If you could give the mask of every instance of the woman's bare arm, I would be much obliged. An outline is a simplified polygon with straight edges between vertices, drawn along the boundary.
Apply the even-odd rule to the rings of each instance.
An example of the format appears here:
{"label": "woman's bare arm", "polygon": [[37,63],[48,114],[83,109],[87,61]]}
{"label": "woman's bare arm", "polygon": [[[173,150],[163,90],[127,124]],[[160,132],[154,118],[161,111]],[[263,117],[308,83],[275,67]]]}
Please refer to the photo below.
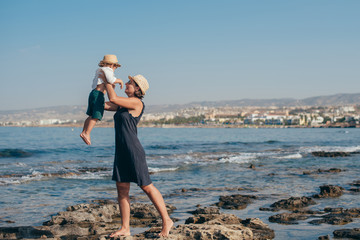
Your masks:
{"label": "woman's bare arm", "polygon": [[104,110],[109,111],[116,111],[118,107],[119,106],[110,102],[105,102],[104,109]]}
{"label": "woman's bare arm", "polygon": [[117,96],[115,91],[111,85],[112,84],[106,83],[105,84],[108,96],[110,102],[118,106],[123,107],[129,109],[137,109],[142,108],[142,104],[139,98],[133,97],[127,98],[129,97],[123,97]]}

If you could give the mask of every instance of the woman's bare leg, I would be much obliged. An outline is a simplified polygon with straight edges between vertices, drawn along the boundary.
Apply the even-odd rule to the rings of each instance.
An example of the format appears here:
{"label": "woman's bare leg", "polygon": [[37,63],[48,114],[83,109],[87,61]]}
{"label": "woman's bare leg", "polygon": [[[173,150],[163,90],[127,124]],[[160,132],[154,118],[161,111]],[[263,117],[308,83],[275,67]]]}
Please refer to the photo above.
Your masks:
{"label": "woman's bare leg", "polygon": [[141,186],[142,190],[145,192],[156,208],[161,216],[162,220],[162,230],[159,234],[159,236],[162,236],[167,237],[172,226],[173,226],[173,222],[169,216],[166,207],[165,203],[161,194],[157,188],[152,184],[145,186]]}
{"label": "woman's bare leg", "polygon": [[120,209],[122,224],[121,229],[117,231],[110,235],[110,237],[123,236],[130,236],[130,199],[129,197],[130,183],[118,182],[116,182],[117,189],[118,195],[118,200]]}

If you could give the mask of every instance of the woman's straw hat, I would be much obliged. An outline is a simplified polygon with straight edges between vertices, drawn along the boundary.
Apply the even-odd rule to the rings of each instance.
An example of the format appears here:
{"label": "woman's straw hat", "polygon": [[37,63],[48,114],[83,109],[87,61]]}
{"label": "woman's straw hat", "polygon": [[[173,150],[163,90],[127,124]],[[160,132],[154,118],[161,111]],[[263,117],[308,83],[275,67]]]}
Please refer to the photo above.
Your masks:
{"label": "woman's straw hat", "polygon": [[115,64],[115,66],[119,67],[121,66],[118,62],[116,55],[105,55],[103,59],[100,63],[106,63]]}
{"label": "woman's straw hat", "polygon": [[128,76],[128,78],[133,80],[139,87],[141,91],[143,94],[144,96],[145,94],[145,92],[149,89],[149,85],[148,82],[144,76],[140,75],[136,75],[134,76]]}

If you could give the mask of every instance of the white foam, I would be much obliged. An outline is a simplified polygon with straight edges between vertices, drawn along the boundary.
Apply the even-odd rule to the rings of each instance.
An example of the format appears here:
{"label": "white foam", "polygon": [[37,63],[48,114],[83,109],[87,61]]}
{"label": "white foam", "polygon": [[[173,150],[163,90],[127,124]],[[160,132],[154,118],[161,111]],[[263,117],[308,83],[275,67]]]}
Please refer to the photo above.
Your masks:
{"label": "white foam", "polygon": [[149,172],[153,172],[155,173],[160,172],[175,171],[179,169],[179,167],[169,168],[161,168],[149,167]]}
{"label": "white foam", "polygon": [[298,159],[304,157],[299,153],[295,153],[297,154],[293,154],[282,156],[276,157],[274,158],[283,159]]}
{"label": "white foam", "polygon": [[83,174],[77,175],[65,175],[60,177],[60,178],[69,179],[78,179],[82,180],[93,179],[103,179],[108,177],[111,176],[112,172],[113,171],[106,171],[102,172],[87,172]]}
{"label": "white foam", "polygon": [[250,153],[242,153],[239,155],[235,155],[223,157],[219,159],[219,162],[226,163],[248,163],[255,160],[256,159],[258,154]]}
{"label": "white foam", "polygon": [[304,147],[300,148],[300,150],[306,153],[316,152],[318,151],[335,152],[353,152],[360,151],[360,147],[359,145],[357,146],[346,146],[348,147],[342,146],[322,146]]}

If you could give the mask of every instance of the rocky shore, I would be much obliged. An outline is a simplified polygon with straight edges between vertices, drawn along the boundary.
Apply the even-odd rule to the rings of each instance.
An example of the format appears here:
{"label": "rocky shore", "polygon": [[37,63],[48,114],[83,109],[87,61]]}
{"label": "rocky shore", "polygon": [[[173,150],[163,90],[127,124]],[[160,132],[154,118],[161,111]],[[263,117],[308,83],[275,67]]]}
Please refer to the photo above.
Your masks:
{"label": "rocky shore", "polygon": [[[244,189],[238,188],[225,188],[219,190],[224,190],[234,194],[219,195],[218,201],[208,206],[201,206],[188,213],[192,215],[184,220],[174,219],[175,225],[166,239],[182,240],[189,239],[227,239],[231,240],[246,239],[276,239],[276,232],[271,227],[259,218],[247,218],[243,219],[236,216],[236,211],[244,209],[261,200],[259,196],[247,194],[237,194]],[[41,226],[0,227],[0,239],[53,239],[59,240],[112,239],[108,236],[120,227],[121,221],[118,204],[114,201],[106,200],[97,200],[92,202],[70,206],[65,210],[53,216]],[[351,194],[360,194],[360,180],[355,180],[346,187],[328,184],[319,186],[318,193],[306,196],[293,196],[275,201],[271,204],[258,208],[263,212],[268,212],[272,215],[267,219],[271,224],[296,225],[305,220],[310,225],[329,225],[340,226],[335,231],[328,231],[328,235],[318,236],[318,239],[360,239],[360,228],[345,228],[348,223],[359,221],[360,215],[360,208],[343,208],[335,206],[330,206],[319,209],[312,208],[325,199],[334,199]],[[137,202],[131,204],[131,228],[144,228],[141,232],[129,237],[120,237],[116,239],[136,240],[145,239],[156,239],[161,229],[161,219],[155,208],[150,204]],[[338,174],[347,170],[335,168],[304,171],[303,175]],[[348,154],[359,154],[355,152],[349,153],[337,152],[314,152],[313,156],[330,157],[342,157]],[[208,192],[220,189],[183,188],[172,194],[185,194],[203,191]],[[176,206],[167,205],[167,209],[170,215],[176,210]],[[253,166],[249,169],[256,171],[257,167]]]}

